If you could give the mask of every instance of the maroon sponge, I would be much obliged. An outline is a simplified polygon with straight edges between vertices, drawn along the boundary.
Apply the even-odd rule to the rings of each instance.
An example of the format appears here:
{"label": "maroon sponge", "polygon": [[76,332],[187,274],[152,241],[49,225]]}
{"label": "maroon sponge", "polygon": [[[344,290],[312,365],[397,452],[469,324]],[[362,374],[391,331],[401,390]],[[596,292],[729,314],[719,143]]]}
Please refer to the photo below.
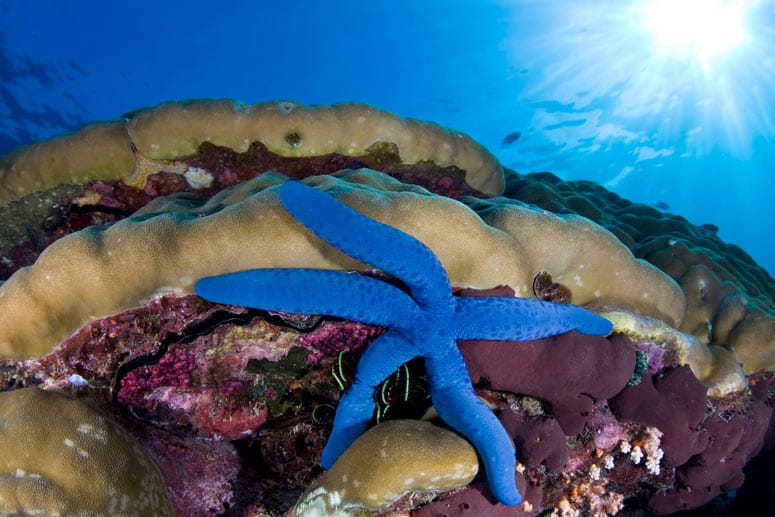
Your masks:
{"label": "maroon sponge", "polygon": [[542,463],[546,464],[547,469],[554,472],[562,470],[569,458],[569,454],[566,436],[554,418],[543,416],[527,416],[518,414],[512,411],[502,411],[498,417],[506,430],[514,440],[518,459],[529,468],[537,467]]}
{"label": "maroon sponge", "polygon": [[526,517],[537,514],[540,507],[543,495],[542,487],[535,485],[526,485],[523,477],[517,475],[518,488],[523,495],[523,501],[528,502],[530,510],[526,510],[524,505],[508,506],[496,501],[489,491],[488,486],[483,482],[474,483],[460,490],[443,494],[436,500],[412,512],[412,517]]}
{"label": "maroon sponge", "polygon": [[745,414],[735,414],[727,418],[722,418],[721,413],[716,412],[702,424],[702,432],[708,436],[703,450],[677,469],[678,479],[684,486],[652,496],[649,501],[649,509],[659,514],[666,514],[681,510],[694,508],[706,503],[723,492],[740,487],[745,479],[742,467],[761,450],[772,413],[772,408],[760,400],[751,400],[751,406]]}
{"label": "maroon sponge", "polygon": [[635,386],[629,386],[610,402],[611,408],[620,421],[628,421],[658,428],[663,434],[661,445],[664,452],[663,465],[669,467],[683,464],[693,455],[699,452],[705,447],[707,438],[699,432],[698,427],[706,411],[706,387],[698,380],[686,365],[669,371],[659,378],[644,376],[641,383]]}
{"label": "maroon sponge", "polygon": [[566,435],[575,435],[581,431],[590,416],[594,400],[607,400],[621,391],[627,384],[633,373],[635,365],[635,351],[628,339],[622,335],[615,335],[609,339],[596,336],[583,335],[574,331],[540,340],[520,342],[486,341],[482,340],[460,341],[459,345],[473,382],[476,386],[532,396],[550,404],[552,413]]}

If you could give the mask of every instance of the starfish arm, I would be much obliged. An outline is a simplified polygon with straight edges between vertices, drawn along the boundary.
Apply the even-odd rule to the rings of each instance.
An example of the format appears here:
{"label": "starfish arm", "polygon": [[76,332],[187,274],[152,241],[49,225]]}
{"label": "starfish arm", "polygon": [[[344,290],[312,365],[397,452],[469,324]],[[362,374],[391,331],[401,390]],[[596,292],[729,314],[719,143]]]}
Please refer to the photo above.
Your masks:
{"label": "starfish arm", "polygon": [[419,310],[413,299],[399,289],[383,281],[355,273],[346,273],[338,271],[311,269],[254,269],[205,278],[198,281],[195,286],[196,293],[203,298],[215,302],[290,313],[322,314],[377,325],[386,326],[410,322],[419,316]]}
{"label": "starfish arm", "polygon": [[421,305],[436,299],[439,286],[449,289],[446,271],[432,251],[417,239],[397,229],[369,218],[320,190],[296,181],[288,181],[280,189],[280,199],[285,209],[295,218],[319,237],[346,254],[388,273],[404,282]]}
{"label": "starfish arm", "polygon": [[336,412],[332,432],[322,452],[321,463],[325,469],[329,469],[344,451],[362,434],[366,431],[374,410],[374,389],[404,363],[416,357],[417,352],[414,346],[399,335],[397,331],[391,329],[375,340],[364,352],[360,359],[353,383],[340,399]]}
{"label": "starfish arm", "polygon": [[563,333],[574,329],[584,334],[607,335],[612,329],[612,323],[606,319],[578,306],[566,304],[559,304],[524,298],[490,297],[456,297],[456,335],[458,339],[484,339],[518,341],[536,339]]}
{"label": "starfish arm", "polygon": [[478,397],[473,389],[465,364],[457,346],[447,348],[447,353],[426,357],[426,363],[432,400],[440,416],[447,424],[467,438],[473,445],[482,459],[491,490],[498,500],[507,505],[515,505],[521,502],[522,498],[516,486],[515,474],[516,460],[513,441],[495,415]]}

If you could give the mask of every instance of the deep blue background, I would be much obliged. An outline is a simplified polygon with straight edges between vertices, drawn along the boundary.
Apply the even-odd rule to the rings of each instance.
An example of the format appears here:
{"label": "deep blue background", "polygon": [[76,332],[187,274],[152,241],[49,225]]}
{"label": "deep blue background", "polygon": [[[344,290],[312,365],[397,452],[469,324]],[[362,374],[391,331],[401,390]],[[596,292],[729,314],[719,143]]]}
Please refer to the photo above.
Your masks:
{"label": "deep blue background", "polygon": [[[234,1],[222,2],[135,0],[131,2],[0,0],[0,152],[78,128],[88,122],[114,118],[128,111],[168,100],[204,97],[232,97],[248,103],[283,98],[314,104],[350,100],[366,102],[405,116],[427,119],[467,132],[491,149],[505,165],[523,172],[550,170],[567,179],[592,179],[633,200],[651,204],[661,202],[698,224],[716,223],[723,239],[739,244],[772,273],[775,269],[775,181],[770,177],[775,156],[775,3],[770,0],[730,0],[750,6],[747,45],[704,66],[687,52],[658,53],[638,11],[648,0],[629,1],[449,0],[295,0]],[[518,130],[522,137],[508,146],[502,138]]]}

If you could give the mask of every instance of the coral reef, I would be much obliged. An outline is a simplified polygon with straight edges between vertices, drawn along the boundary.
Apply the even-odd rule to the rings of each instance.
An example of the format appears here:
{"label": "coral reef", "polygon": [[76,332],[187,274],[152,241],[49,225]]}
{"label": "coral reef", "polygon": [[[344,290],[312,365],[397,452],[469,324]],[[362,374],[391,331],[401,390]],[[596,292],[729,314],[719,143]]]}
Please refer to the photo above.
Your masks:
{"label": "coral reef", "polygon": [[492,194],[499,194],[503,188],[502,168],[491,154],[469,137],[433,124],[399,117],[364,104],[346,103],[330,106],[309,106],[289,101],[248,105],[226,100],[202,100],[191,102],[172,102],[127,114],[123,120],[91,125],[74,134],[37,144],[9,154],[0,161],[0,203],[13,200],[31,192],[64,183],[81,183],[94,179],[117,180],[143,187],[148,174],[165,169],[174,169],[179,158],[195,154],[203,142],[245,153],[253,142],[259,142],[272,152],[289,157],[305,157],[341,153],[352,157],[367,154],[386,142],[396,146],[405,164],[429,160],[442,167],[455,166],[467,173],[467,183],[478,190]]}
{"label": "coral reef", "polygon": [[[365,268],[363,264],[330,247],[324,247],[309,238],[308,233],[281,208],[275,187],[287,179],[276,174],[266,174],[223,191],[206,200],[175,197],[156,199],[130,217],[108,226],[95,227],[63,237],[47,247],[32,267],[17,271],[2,287],[5,296],[0,299],[0,354],[24,358],[44,353],[90,318],[119,312],[166,292],[189,294],[196,279],[237,270],[265,267],[309,267],[346,270]],[[565,219],[513,205],[495,206],[489,202],[483,219],[460,203],[399,182],[374,171],[361,169],[338,176],[317,176],[309,182],[333,193],[367,216],[401,229],[423,242],[439,257],[453,284],[483,288],[501,284],[519,286],[518,294],[526,296],[532,292],[532,281],[550,247],[558,241],[568,241],[566,253],[553,264],[553,278],[572,277],[573,301],[581,306],[591,303],[609,304],[672,320],[667,314],[682,314],[683,296],[670,279],[643,262],[636,261],[610,234],[580,218]],[[606,282],[610,263],[617,267],[622,283]],[[643,286],[637,293],[625,287],[632,282]],[[70,286],[80,285],[81,296],[73,297]],[[450,225],[456,229],[455,239],[447,238]],[[417,213],[422,213],[424,225],[416,225]]]}
{"label": "coral reef", "polygon": [[167,485],[167,491],[176,514],[201,515],[218,515],[231,506],[238,505],[241,498],[255,499],[259,497],[263,488],[260,480],[246,476],[245,469],[233,443],[225,440],[192,440],[163,431],[151,426],[130,426],[129,428],[138,438],[142,447],[154,458]]}
{"label": "coral reef", "polygon": [[[3,428],[21,429],[29,444],[1,456],[20,459],[19,451],[40,451],[46,455],[74,452],[47,431],[98,413],[120,438],[127,461],[91,478],[72,477],[71,492],[110,499],[103,482],[133,480],[127,469],[153,477],[160,499],[176,515],[284,515],[314,486],[344,487],[318,464],[342,394],[354,383],[359,358],[387,328],[320,315],[300,315],[210,303],[192,294],[196,278],[250,268],[304,267],[357,272],[409,294],[409,285],[327,246],[284,211],[276,192],[290,178],[303,180],[368,216],[414,236],[439,257],[456,297],[532,297],[584,306],[614,322],[614,334],[606,338],[571,333],[531,342],[461,341],[475,393],[494,413],[518,451],[515,477],[523,502],[509,507],[495,499],[481,469],[468,485],[421,483],[393,489],[408,479],[421,480],[423,455],[441,442],[417,443],[412,458],[391,450],[379,469],[370,469],[380,446],[367,444],[356,457],[384,491],[375,515],[611,515],[622,510],[663,514],[720,503],[736,510],[764,507],[771,498],[769,461],[775,448],[774,281],[741,250],[678,217],[624,200],[590,182],[564,182],[548,173],[525,175],[501,168],[488,153],[465,136],[361,106],[307,107],[286,103],[246,106],[220,101],[172,103],[13,153],[1,160],[0,253],[0,398],[40,392],[57,400],[55,409],[3,415]],[[371,423],[434,415],[425,365],[417,359],[401,366],[374,389]],[[432,465],[467,457],[474,449],[437,422],[432,430],[463,446]],[[13,466],[1,477],[10,482],[22,481],[33,468]],[[0,513],[16,513],[16,502],[2,493]],[[33,503],[66,513],[64,497],[54,507],[39,497]],[[56,474],[71,474],[67,465],[51,463]],[[131,496],[126,504],[143,504],[143,498]],[[33,418],[49,421],[30,429]],[[357,469],[346,461],[335,469]]]}
{"label": "coral reef", "polygon": [[55,393],[32,388],[0,393],[0,513],[7,515],[34,515],[43,513],[51,515],[101,514],[106,515],[171,515],[171,507],[163,479],[154,463],[146,456],[133,437],[87,403]]}
{"label": "coral reef", "polygon": [[686,312],[676,329],[695,336],[703,343],[732,350],[748,374],[760,369],[775,370],[775,304],[773,300],[775,281],[739,247],[724,242],[713,232],[690,223],[682,217],[663,212],[649,206],[630,202],[592,182],[586,181],[565,182],[550,173],[538,173],[527,175],[507,174],[504,195],[561,214],[577,214],[596,222],[610,231],[638,257],[646,260],[675,279],[686,297]]}
{"label": "coral reef", "polygon": [[[733,351],[716,345],[707,346],[695,336],[681,332],[659,320],[627,312],[602,310],[601,314],[614,323],[614,329],[636,339],[643,338],[647,340],[641,348],[641,353],[645,353],[653,371],[653,363],[664,365],[664,357],[668,356],[681,365],[688,365],[694,374],[708,389],[708,394],[715,397],[721,397],[747,388],[746,376]],[[661,347],[648,346],[649,341],[661,343]]]}

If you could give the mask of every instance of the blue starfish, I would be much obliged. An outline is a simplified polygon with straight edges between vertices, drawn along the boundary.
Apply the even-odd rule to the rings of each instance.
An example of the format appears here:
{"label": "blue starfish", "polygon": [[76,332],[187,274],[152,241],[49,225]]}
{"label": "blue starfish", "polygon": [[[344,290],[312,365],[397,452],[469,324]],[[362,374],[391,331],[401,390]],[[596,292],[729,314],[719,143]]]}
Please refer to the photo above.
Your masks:
{"label": "blue starfish", "polygon": [[404,363],[416,357],[423,357],[433,403],[444,421],[471,441],[482,459],[492,491],[501,502],[512,506],[522,501],[515,482],[515,456],[513,442],[491,410],[479,399],[473,389],[467,369],[456,343],[457,339],[481,339],[515,341],[541,338],[575,329],[583,333],[601,335],[609,333],[612,327],[609,321],[579,307],[511,297],[474,298],[453,296],[445,270],[431,250],[408,234],[368,218],[321,191],[299,182],[290,181],[281,186],[280,197],[283,207],[316,235],[343,252],[401,280],[408,288],[410,294],[377,278],[339,271],[297,268],[287,269],[257,269],[201,279],[194,288],[202,298],[217,302],[292,313],[322,314],[387,327],[386,331],[365,350],[359,362],[353,384],[342,396],[335,417],[332,433],[322,453],[321,464],[328,469],[351,443],[366,430],[372,415],[374,388]]}

